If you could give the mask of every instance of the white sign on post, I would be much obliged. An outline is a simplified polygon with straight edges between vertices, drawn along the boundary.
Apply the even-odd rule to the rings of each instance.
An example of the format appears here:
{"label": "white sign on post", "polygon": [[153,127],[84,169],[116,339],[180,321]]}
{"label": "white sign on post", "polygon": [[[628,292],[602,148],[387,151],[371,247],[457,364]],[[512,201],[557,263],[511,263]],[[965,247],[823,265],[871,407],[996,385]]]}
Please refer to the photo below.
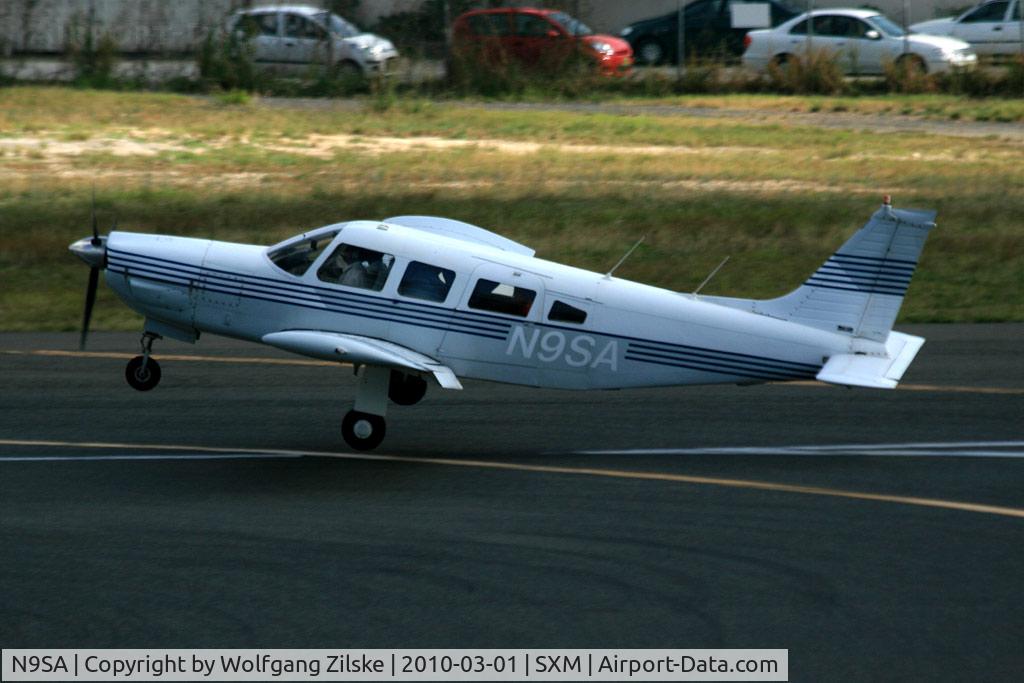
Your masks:
{"label": "white sign on post", "polygon": [[732,28],[738,29],[767,28],[771,27],[770,5],[765,3],[730,2],[731,24]]}

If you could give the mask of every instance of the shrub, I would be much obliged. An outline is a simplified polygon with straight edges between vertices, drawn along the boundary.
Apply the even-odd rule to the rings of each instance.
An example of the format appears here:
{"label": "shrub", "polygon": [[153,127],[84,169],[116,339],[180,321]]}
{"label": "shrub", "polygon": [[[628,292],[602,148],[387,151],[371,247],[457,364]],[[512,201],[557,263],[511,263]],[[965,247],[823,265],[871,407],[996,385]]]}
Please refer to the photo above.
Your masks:
{"label": "shrub", "polygon": [[78,15],[69,22],[66,30],[65,53],[73,69],[73,81],[76,85],[99,88],[110,87],[116,84],[114,69],[116,64],[117,46],[116,41],[108,32],[104,32],[97,41],[95,34],[95,25],[91,14],[85,21]]}
{"label": "shrub", "polygon": [[783,93],[792,94],[838,94],[846,89],[845,77],[838,63],[838,56],[825,50],[811,50],[807,55],[788,55],[782,60],[776,60],[768,66],[768,80],[770,88]]}
{"label": "shrub", "polygon": [[248,39],[239,38],[235,33],[209,31],[200,47],[196,57],[200,80],[206,89],[243,90],[257,90],[259,85],[259,77],[253,61],[253,49]]}
{"label": "shrub", "polygon": [[891,92],[908,94],[934,92],[938,87],[936,78],[927,74],[925,65],[919,58],[913,55],[905,55],[894,62],[890,60],[883,62],[883,71],[886,87]]}

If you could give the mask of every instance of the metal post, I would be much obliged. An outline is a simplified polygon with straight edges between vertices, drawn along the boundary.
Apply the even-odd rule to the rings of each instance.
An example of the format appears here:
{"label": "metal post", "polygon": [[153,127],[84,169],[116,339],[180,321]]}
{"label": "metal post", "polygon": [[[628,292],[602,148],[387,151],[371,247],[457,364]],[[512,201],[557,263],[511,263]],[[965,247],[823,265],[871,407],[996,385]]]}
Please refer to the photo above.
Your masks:
{"label": "metal post", "polygon": [[685,28],[685,8],[683,0],[676,0],[677,22],[677,66],[676,73],[677,81],[681,81],[682,77],[683,63],[685,55],[685,38],[684,34]]}
{"label": "metal post", "polygon": [[1018,0],[1016,7],[1016,17],[1018,21],[1020,44],[1020,53],[1021,67],[1024,68],[1024,0]]}
{"label": "metal post", "polygon": [[809,60],[811,58],[813,33],[813,18],[812,14],[814,11],[815,5],[814,0],[808,0],[808,9],[806,49],[805,59]]}
{"label": "metal post", "polygon": [[903,0],[902,6],[903,16],[903,27],[905,31],[903,42],[903,53],[907,55],[910,51],[909,46],[909,0]]}

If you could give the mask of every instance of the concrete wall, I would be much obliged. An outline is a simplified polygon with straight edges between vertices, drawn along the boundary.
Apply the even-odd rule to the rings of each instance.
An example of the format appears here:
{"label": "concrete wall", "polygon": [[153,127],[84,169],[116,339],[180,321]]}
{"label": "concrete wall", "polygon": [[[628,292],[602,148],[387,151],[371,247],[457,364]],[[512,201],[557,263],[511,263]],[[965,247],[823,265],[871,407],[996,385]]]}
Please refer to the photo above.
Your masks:
{"label": "concrete wall", "polygon": [[[98,35],[110,31],[122,51],[156,54],[189,52],[211,27],[219,27],[227,14],[240,7],[273,4],[270,0],[0,0],[0,53],[9,54],[13,51],[35,53],[62,52],[66,46],[69,28],[85,25],[92,19]],[[597,31],[615,33],[633,21],[675,11],[678,0],[561,0],[560,5],[574,11]],[[414,10],[422,4],[422,0],[361,0],[350,18],[365,26],[374,24],[380,17],[396,12]],[[964,6],[971,0],[910,0],[909,24],[942,15],[943,11]],[[896,21],[902,21],[903,0],[872,0],[871,4],[883,10]],[[856,6],[856,2],[816,0],[817,7]],[[544,6],[543,0],[511,0],[505,4]],[[328,3],[324,0],[294,0],[301,3],[322,6]],[[799,7],[807,0],[789,0]]]}

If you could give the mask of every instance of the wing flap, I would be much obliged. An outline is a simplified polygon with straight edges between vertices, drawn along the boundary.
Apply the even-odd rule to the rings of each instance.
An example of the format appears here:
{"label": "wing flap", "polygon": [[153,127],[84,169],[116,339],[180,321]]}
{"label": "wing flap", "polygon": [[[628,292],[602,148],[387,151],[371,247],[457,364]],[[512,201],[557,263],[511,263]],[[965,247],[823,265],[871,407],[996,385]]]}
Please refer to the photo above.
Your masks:
{"label": "wing flap", "polygon": [[290,330],[267,334],[261,338],[264,343],[290,352],[324,360],[357,364],[380,366],[432,375],[442,388],[460,390],[462,386],[454,372],[446,366],[427,356],[397,344],[376,338],[332,332],[309,330]]}
{"label": "wing flap", "polygon": [[838,354],[830,357],[817,376],[817,380],[833,384],[886,389],[894,389],[925,341],[923,338],[892,331],[887,339],[885,356],[860,355],[856,354]]}

